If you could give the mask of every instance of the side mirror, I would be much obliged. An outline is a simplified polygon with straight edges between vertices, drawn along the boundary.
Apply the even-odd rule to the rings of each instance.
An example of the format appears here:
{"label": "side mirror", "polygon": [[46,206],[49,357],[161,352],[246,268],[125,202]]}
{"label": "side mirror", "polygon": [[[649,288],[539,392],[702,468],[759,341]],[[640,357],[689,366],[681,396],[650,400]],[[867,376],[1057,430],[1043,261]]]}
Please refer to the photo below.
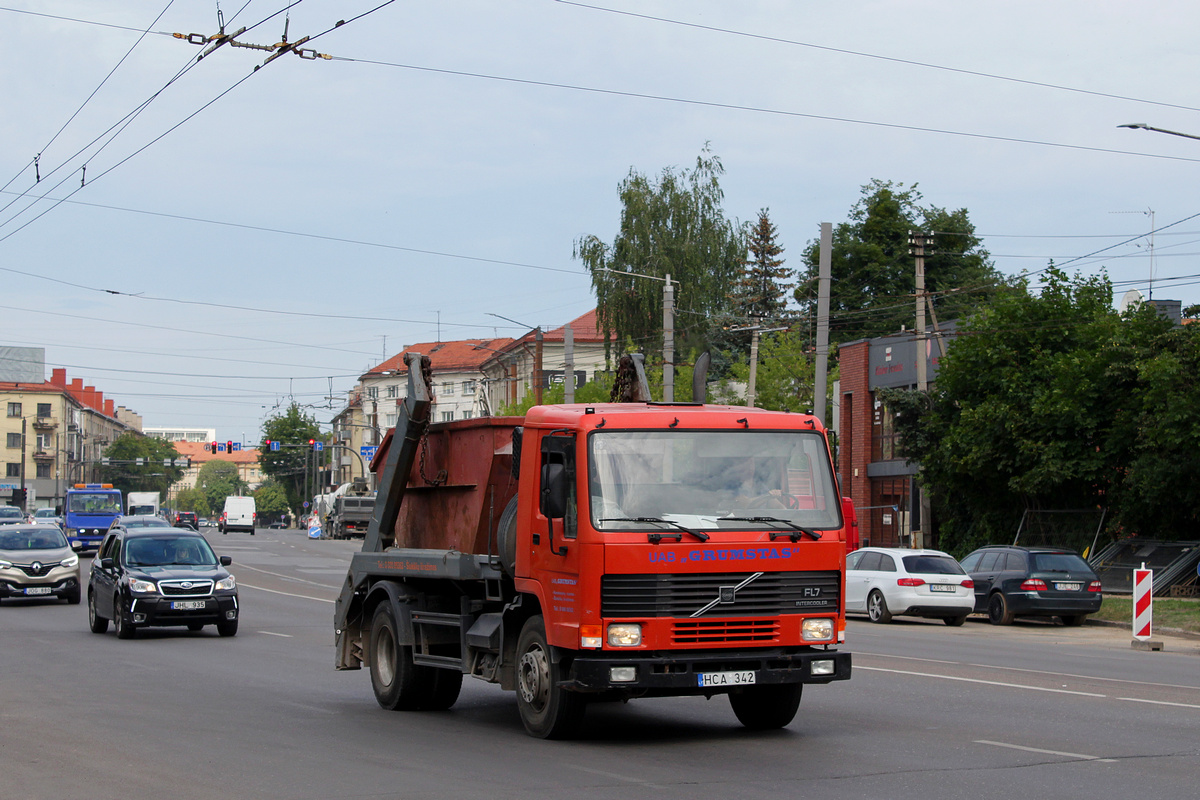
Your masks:
{"label": "side mirror", "polygon": [[565,465],[560,463],[543,464],[541,480],[540,512],[549,519],[562,518],[566,515],[568,494],[567,473]]}
{"label": "side mirror", "polygon": [[100,559],[100,566],[104,569],[110,570],[114,568],[114,560],[110,557]]}
{"label": "side mirror", "polygon": [[225,555],[219,556],[219,562],[221,566],[228,566],[232,564],[232,557]]}
{"label": "side mirror", "polygon": [[83,547],[83,543],[78,540],[70,542],[70,546],[73,551],[78,552],[82,551]]}

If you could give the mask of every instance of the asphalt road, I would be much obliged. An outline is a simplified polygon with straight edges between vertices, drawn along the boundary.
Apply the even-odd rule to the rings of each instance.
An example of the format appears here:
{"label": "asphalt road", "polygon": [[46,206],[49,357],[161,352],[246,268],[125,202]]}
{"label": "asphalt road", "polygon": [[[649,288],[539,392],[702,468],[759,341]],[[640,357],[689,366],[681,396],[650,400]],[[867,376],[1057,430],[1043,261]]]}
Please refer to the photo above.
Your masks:
{"label": "asphalt road", "polygon": [[457,706],[444,713],[385,712],[374,702],[367,672],[333,670],[333,605],[356,541],[309,540],[301,532],[260,530],[254,537],[204,530],[219,554],[232,555],[243,608],[239,634],[233,638],[173,629],[144,632],[130,642],[88,632],[85,607],[41,601],[5,601],[0,609],[0,797],[24,800],[169,796],[174,800],[209,798],[573,798],[915,798],[1014,797],[1079,798],[1195,796],[1200,766],[1200,641],[1166,638],[1165,652],[1133,651],[1128,631],[1094,626],[1070,628],[1033,622],[998,629],[974,618],[960,629],[920,620],[878,625],[853,619],[847,644],[856,659],[852,681],[808,688],[797,719],[786,730],[754,734],[739,727],[725,699],[671,698],[590,707],[582,740],[549,743],[525,736],[512,694],[468,678]]}

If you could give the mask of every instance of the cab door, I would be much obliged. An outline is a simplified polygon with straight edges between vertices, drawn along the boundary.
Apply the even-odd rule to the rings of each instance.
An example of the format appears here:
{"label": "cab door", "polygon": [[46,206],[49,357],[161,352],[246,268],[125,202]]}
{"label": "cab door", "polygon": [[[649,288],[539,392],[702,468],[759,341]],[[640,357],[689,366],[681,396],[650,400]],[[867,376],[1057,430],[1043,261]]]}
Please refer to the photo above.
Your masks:
{"label": "cab door", "polygon": [[544,603],[543,610],[549,644],[577,647],[579,639],[578,629],[583,600],[579,569],[580,557],[577,537],[578,515],[577,471],[575,465],[576,437],[559,432],[546,432],[541,436],[539,466],[536,476],[539,502],[532,511],[529,544],[530,577],[540,584]]}

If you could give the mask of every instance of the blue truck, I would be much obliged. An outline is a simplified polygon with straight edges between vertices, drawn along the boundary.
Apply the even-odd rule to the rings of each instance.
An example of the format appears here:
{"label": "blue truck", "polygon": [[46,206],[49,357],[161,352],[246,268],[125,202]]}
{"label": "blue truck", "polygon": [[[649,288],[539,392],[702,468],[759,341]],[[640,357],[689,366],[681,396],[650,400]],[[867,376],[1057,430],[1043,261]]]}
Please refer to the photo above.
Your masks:
{"label": "blue truck", "polygon": [[82,552],[96,551],[102,539],[113,521],[123,514],[122,492],[109,484],[76,484],[66,491],[64,526],[69,542],[81,542]]}

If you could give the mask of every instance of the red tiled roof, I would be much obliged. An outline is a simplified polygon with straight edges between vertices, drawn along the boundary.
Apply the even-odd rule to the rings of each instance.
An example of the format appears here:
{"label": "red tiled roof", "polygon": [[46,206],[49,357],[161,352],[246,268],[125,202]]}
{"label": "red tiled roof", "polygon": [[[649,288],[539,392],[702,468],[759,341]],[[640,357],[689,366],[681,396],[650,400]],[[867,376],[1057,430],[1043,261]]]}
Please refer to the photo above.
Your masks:
{"label": "red tiled roof", "polygon": [[250,448],[230,453],[219,452],[214,456],[206,447],[205,443],[177,441],[173,443],[178,453],[189,458],[193,462],[202,463],[215,460],[231,462],[237,464],[247,464],[258,463],[260,452],[257,448]]}
{"label": "red tiled roof", "polygon": [[510,338],[479,339],[443,342],[420,343],[407,346],[398,354],[377,365],[361,377],[378,376],[387,371],[406,373],[407,367],[404,362],[404,355],[410,352],[430,356],[433,372],[463,372],[478,371],[484,362],[513,342]]}

